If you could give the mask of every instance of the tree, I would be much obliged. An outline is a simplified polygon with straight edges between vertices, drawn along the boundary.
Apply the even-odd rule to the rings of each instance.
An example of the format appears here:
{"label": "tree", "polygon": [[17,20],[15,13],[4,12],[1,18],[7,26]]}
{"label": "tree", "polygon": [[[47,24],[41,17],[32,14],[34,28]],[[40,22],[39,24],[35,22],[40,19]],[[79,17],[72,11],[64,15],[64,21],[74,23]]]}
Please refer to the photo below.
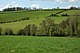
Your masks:
{"label": "tree", "polygon": [[39,24],[42,26],[42,27],[45,33],[45,35],[50,36],[48,35],[52,36],[52,34],[54,26],[54,20],[51,18],[45,18],[47,19],[41,21],[43,22]]}
{"label": "tree", "polygon": [[36,35],[37,27],[35,24],[32,24],[31,29],[33,37],[34,36]]}
{"label": "tree", "polygon": [[69,24],[71,31],[71,35],[74,36],[78,35],[79,27],[80,23],[80,19],[79,16],[71,16],[71,18],[69,22]]}
{"label": "tree", "polygon": [[77,32],[79,32],[80,20],[79,16],[73,15],[74,16],[69,16],[69,18],[65,21],[64,21],[59,25],[65,30],[66,30],[67,35],[76,36],[80,33]]}
{"label": "tree", "polygon": [[0,35],[2,35],[2,28],[0,26]]}
{"label": "tree", "polygon": [[31,35],[31,24],[28,24],[24,29],[25,34],[29,36]]}
{"label": "tree", "polygon": [[20,29],[17,34],[20,35],[25,35],[24,30],[25,29]]}
{"label": "tree", "polygon": [[12,30],[13,29],[7,28],[5,31],[5,35],[13,35],[14,34]]}

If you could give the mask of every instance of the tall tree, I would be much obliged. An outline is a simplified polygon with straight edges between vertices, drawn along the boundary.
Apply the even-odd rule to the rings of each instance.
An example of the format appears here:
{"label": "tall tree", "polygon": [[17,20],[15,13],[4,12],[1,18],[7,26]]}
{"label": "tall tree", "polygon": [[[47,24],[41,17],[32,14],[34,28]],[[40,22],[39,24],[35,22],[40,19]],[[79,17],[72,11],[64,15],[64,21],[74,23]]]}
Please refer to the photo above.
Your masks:
{"label": "tall tree", "polygon": [[46,18],[44,21],[43,19],[41,24],[40,22],[40,24],[48,37],[50,35],[51,36],[53,31],[54,25],[54,20],[51,18]]}
{"label": "tall tree", "polygon": [[7,28],[5,31],[5,35],[13,35],[15,33],[11,30],[13,29]]}
{"label": "tall tree", "polygon": [[31,24],[28,24],[24,29],[26,35],[30,36],[31,34]]}
{"label": "tall tree", "polygon": [[0,26],[0,36],[2,33],[2,28]]}
{"label": "tall tree", "polygon": [[31,29],[33,37],[34,36],[36,35],[37,27],[35,24],[32,24]]}

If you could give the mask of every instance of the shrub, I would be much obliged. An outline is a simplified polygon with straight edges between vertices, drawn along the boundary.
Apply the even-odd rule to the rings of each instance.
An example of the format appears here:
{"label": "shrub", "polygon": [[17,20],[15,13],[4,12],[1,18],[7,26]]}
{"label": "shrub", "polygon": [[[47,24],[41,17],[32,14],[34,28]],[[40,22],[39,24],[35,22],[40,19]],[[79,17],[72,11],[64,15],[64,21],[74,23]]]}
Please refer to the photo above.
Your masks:
{"label": "shrub", "polygon": [[2,28],[0,26],[0,36],[2,33]]}
{"label": "shrub", "polygon": [[37,27],[35,24],[32,24],[31,27],[31,31],[33,36],[35,36],[36,35]]}
{"label": "shrub", "polygon": [[13,35],[14,34],[12,30],[12,29],[7,28],[5,31],[5,35]]}
{"label": "shrub", "polygon": [[24,30],[25,29],[20,29],[22,30],[19,30],[17,34],[20,35],[25,35]]}
{"label": "shrub", "polygon": [[24,29],[24,33],[29,36],[31,35],[31,24],[28,24]]}
{"label": "shrub", "polygon": [[62,16],[69,16],[67,13],[65,14],[60,15]]}

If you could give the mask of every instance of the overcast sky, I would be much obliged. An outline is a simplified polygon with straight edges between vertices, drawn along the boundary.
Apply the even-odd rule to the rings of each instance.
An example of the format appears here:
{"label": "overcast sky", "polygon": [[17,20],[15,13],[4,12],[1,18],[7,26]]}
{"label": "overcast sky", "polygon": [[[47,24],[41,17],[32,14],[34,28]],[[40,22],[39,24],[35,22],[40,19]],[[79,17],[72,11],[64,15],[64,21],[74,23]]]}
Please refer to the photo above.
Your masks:
{"label": "overcast sky", "polygon": [[54,8],[58,7],[63,8],[68,8],[72,6],[79,7],[80,7],[80,0],[0,0],[0,11],[5,8],[10,7],[35,7],[40,8],[38,7],[45,8]]}

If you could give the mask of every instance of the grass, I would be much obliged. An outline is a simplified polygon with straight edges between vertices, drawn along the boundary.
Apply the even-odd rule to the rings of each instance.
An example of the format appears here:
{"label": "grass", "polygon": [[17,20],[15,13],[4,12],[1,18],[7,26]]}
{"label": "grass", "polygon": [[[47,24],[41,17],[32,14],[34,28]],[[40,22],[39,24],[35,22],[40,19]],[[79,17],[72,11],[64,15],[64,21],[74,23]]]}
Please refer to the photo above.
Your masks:
{"label": "grass", "polygon": [[[22,21],[18,22],[8,23],[4,24],[0,24],[0,26],[3,30],[3,32],[4,32],[6,28],[10,28],[11,29],[16,33],[21,29],[22,29],[28,24],[37,24],[35,25],[39,26],[41,22],[44,18],[43,19],[39,18],[40,19],[35,19]],[[52,17],[54,20],[56,24],[57,22],[57,24],[62,22],[62,21],[67,19],[67,17]]]}
{"label": "grass", "polygon": [[[28,17],[31,19],[29,20],[27,20],[15,22],[8,23],[0,24],[0,26],[3,30],[3,34],[5,30],[7,28],[13,29],[12,30],[16,33],[21,29],[22,29],[28,24],[36,24],[38,27],[39,25],[43,19],[46,19],[44,17],[48,16],[53,13],[54,14],[62,10],[56,10],[54,11],[20,11],[6,12],[0,12],[0,22],[3,21],[7,22],[6,21],[14,20],[18,20],[23,18]],[[59,24],[60,23],[64,20],[65,20],[69,17],[65,16],[60,16],[62,14],[63,14],[67,13],[72,15],[75,14],[80,14],[80,10],[70,10],[63,12],[59,14],[59,16],[57,17],[52,17],[55,21],[55,23]],[[38,18],[38,19],[37,20],[37,18]]]}
{"label": "grass", "polygon": [[0,36],[0,53],[80,53],[80,38],[76,38],[62,37],[35,37],[21,36]]}
{"label": "grass", "polygon": [[[0,12],[0,22],[3,21],[7,22],[6,21],[14,20],[18,20],[23,18],[28,17],[31,19],[29,20],[27,20],[15,22],[8,23],[0,24],[0,26],[3,30],[3,34],[6,28],[11,28],[16,34],[20,29],[24,28],[27,24],[36,24],[38,27],[39,25],[43,19],[46,19],[44,17],[48,16],[53,13],[56,13],[61,10],[56,10],[54,11],[20,11],[6,12]],[[60,17],[59,20],[58,18],[54,20],[58,20],[57,22],[55,23],[59,23],[59,21]],[[37,20],[37,18],[38,18],[38,19]],[[62,18],[62,20],[63,20],[63,19]],[[61,22],[61,21],[60,20],[60,22]]]}
{"label": "grass", "polygon": [[80,14],[80,10],[70,10],[63,12],[58,15],[66,14],[67,13],[69,15],[75,15]]}
{"label": "grass", "polygon": [[31,19],[43,18],[53,13],[55,13],[59,11],[60,10],[56,11],[57,10],[53,11],[19,11],[15,12],[17,11],[13,12],[15,11],[11,12],[6,12],[0,13],[0,21],[12,21],[10,20],[14,21],[12,20],[17,20],[28,17]]}

